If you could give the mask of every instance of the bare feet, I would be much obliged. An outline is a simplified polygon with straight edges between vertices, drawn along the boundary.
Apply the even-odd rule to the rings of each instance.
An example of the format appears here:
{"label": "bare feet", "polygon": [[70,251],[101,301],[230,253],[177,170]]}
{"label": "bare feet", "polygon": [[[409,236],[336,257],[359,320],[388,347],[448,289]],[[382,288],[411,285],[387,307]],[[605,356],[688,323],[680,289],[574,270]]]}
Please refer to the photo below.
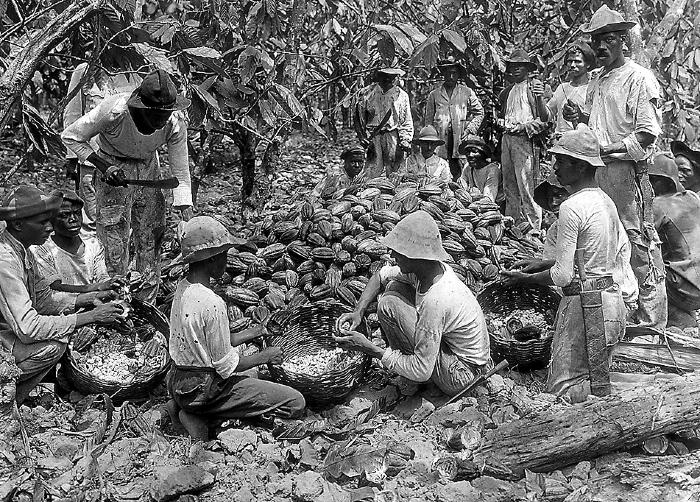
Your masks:
{"label": "bare feet", "polygon": [[185,428],[192,439],[206,441],[209,439],[209,428],[207,422],[202,418],[196,415],[190,414],[180,409],[178,416],[180,421]]}

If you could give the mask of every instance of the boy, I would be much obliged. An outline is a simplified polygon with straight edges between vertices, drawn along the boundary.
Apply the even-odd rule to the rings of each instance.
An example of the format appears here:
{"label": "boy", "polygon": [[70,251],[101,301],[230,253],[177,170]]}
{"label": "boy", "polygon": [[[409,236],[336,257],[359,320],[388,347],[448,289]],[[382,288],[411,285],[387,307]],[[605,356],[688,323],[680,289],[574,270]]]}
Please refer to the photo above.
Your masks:
{"label": "boy", "polygon": [[477,136],[470,136],[461,143],[459,148],[466,156],[468,163],[458,181],[461,187],[467,189],[474,187],[478,188],[483,195],[499,205],[503,203],[505,199],[502,189],[501,166],[496,162],[488,162],[487,146],[484,140]]}
{"label": "boy", "polygon": [[340,157],[343,162],[343,173],[339,175],[335,174],[328,174],[317,184],[312,192],[312,197],[317,198],[330,195],[338,190],[346,188],[352,185],[363,183],[366,175],[365,168],[365,162],[366,154],[364,149],[359,146],[354,146],[343,151]]}
{"label": "boy", "polygon": [[436,155],[436,148],[444,144],[444,141],[438,137],[436,129],[430,125],[421,129],[417,138],[413,140],[413,143],[418,145],[420,150],[410,156],[407,162],[405,172],[408,174],[426,177],[440,182],[445,183],[451,180],[450,168],[448,162],[444,159]]}

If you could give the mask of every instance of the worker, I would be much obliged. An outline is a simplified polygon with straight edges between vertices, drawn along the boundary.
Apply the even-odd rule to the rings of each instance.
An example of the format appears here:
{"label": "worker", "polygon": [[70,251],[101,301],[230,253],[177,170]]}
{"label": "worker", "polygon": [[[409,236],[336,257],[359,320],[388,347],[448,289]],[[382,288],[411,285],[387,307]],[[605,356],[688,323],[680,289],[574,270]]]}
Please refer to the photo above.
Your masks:
{"label": "worker", "polygon": [[43,244],[30,248],[36,262],[39,279],[45,281],[52,290],[56,292],[53,296],[64,296],[74,293],[84,293],[100,291],[118,290],[126,282],[120,277],[111,278],[107,272],[103,246],[95,236],[81,236],[84,202],[73,190],[56,190],[49,195],[62,198],[62,204],[52,219],[53,234]]}
{"label": "worker", "polygon": [[465,155],[459,151],[460,143],[469,135],[476,135],[484,118],[484,108],[476,93],[462,82],[466,71],[462,64],[453,57],[449,57],[438,62],[437,67],[443,79],[443,83],[429,94],[426,105],[425,124],[434,126],[443,143],[438,149],[438,155],[449,162],[452,180],[457,182],[466,163]]}
{"label": "worker", "polygon": [[[444,249],[437,224],[427,212],[418,210],[402,219],[382,241],[389,248],[396,265],[387,264],[372,276],[352,313],[341,315],[337,321],[335,339],[342,347],[360,351],[380,360],[385,368],[413,382],[431,381],[446,395],[455,395],[476,377],[488,371],[491,366],[489,339],[484,315],[473,294],[445,262],[450,257]],[[377,346],[356,330],[362,321],[368,306],[383,292],[378,304],[379,323],[388,346],[385,350]]]}
{"label": "worker", "polygon": [[[127,186],[127,179],[154,180],[159,178],[158,148],[167,145],[171,170],[180,183],[173,191],[173,204],[185,221],[192,216],[192,201],[187,146],[187,125],[182,111],[189,106],[190,100],[177,94],[177,90],[170,76],[161,69],[147,75],[136,91],[111,96],[103,100],[98,106],[65,129],[61,136],[65,144],[76,153],[81,162],[91,162],[102,174],[95,182],[97,202],[96,222],[98,238],[104,246],[108,272],[113,275],[125,276],[129,265],[129,246],[133,241],[136,269],[141,275],[143,286],[134,295],[147,303],[155,303],[160,279],[160,251],[165,228],[165,200],[161,189]],[[94,149],[92,141],[95,136],[98,149]]]}
{"label": "worker", "polygon": [[631,320],[634,325],[661,333],[665,329],[667,318],[667,297],[664,278],[664,270],[658,236],[654,227],[650,186],[646,172],[656,139],[661,132],[654,97],[656,92],[650,84],[648,71],[624,56],[623,49],[628,30],[637,23],[626,21],[620,13],[603,5],[594,14],[589,23],[582,28],[583,32],[591,35],[593,49],[603,69],[590,82],[584,108],[568,100],[563,109],[563,117],[571,122],[588,124],[598,137],[605,165],[596,174],[599,186],[614,201],[632,246],[632,266],[638,282],[639,298],[637,311]]}
{"label": "worker", "polygon": [[365,168],[366,150],[359,145],[348,148],[341,153],[340,158],[343,162],[343,172],[339,175],[334,173],[328,174],[317,184],[312,192],[312,197],[317,198],[323,196],[330,195],[338,190],[346,188],[352,185],[360,184],[365,181],[366,173]]}
{"label": "worker", "polygon": [[[28,250],[30,246],[43,244],[52,232],[51,220],[60,207],[63,199],[57,196],[46,196],[36,188],[23,185],[7,192],[0,207],[0,219],[7,223],[6,229],[0,233],[0,346],[13,355],[21,373],[16,385],[16,398],[18,405],[25,401],[31,391],[56,364],[65,352],[70,336],[80,327],[93,323],[114,323],[123,310],[117,304],[103,303],[116,297],[113,291],[95,292],[58,297],[37,276],[37,268],[32,255]],[[92,309],[75,314],[76,310],[82,308]]]}
{"label": "worker", "polygon": [[522,49],[516,49],[505,59],[508,84],[498,97],[504,132],[501,142],[501,164],[506,205],[506,215],[514,218],[516,225],[527,221],[532,230],[539,231],[541,224],[541,210],[534,201],[533,195],[534,188],[539,180],[539,162],[542,135],[548,127],[548,114],[545,103],[551,95],[551,89],[540,81],[528,75],[538,68],[531,60],[527,52]]}
{"label": "worker", "polygon": [[549,120],[555,124],[554,133],[554,138],[558,139],[562,133],[574,129],[574,125],[563,117],[562,113],[564,104],[569,100],[583,108],[585,102],[590,76],[589,72],[596,66],[595,54],[588,44],[584,42],[578,42],[571,45],[565,53],[565,66],[568,82],[562,82],[555,90],[552,97],[546,104]]}
{"label": "worker", "polygon": [[700,194],[700,151],[691,149],[686,143],[679,141],[672,141],[671,148],[676,163],[678,167],[679,181],[686,190],[691,190],[696,193]]}
{"label": "worker", "polygon": [[[397,83],[398,78],[404,75],[404,71],[397,68],[383,68],[376,71],[376,83],[372,87],[363,106],[362,114],[366,125],[366,134],[373,136],[369,148],[367,174],[368,180],[380,176],[390,176],[396,173],[405,161],[406,152],[410,152],[414,131],[413,121],[408,94]],[[388,114],[388,121],[384,121]]]}
{"label": "worker", "polygon": [[459,150],[465,154],[467,162],[458,181],[459,185],[466,190],[475,187],[485,196],[493,202],[500,205],[505,202],[505,197],[502,188],[501,165],[496,161],[489,162],[489,157],[491,150],[480,136],[470,135],[460,143]]}
{"label": "worker", "polygon": [[654,189],[655,196],[653,203],[655,226],[660,237],[662,253],[666,271],[666,286],[668,298],[668,326],[683,329],[691,328],[696,332],[698,327],[695,311],[700,309],[700,197],[694,191],[684,189],[678,178],[678,168],[673,159],[666,155],[657,155],[649,170],[650,181]]}
{"label": "worker", "polygon": [[234,244],[234,240],[224,226],[212,217],[198,216],[185,223],[181,242],[183,262],[189,265],[186,277],[180,280],[174,295],[170,317],[169,351],[173,364],[168,383],[169,392],[179,409],[178,418],[194,439],[208,439],[209,425],[215,420],[258,417],[264,414],[273,414],[283,418],[291,418],[300,415],[305,407],[305,400],[299,392],[287,386],[247,376],[241,373],[265,363],[282,364],[282,353],[280,347],[269,347],[249,356],[242,355],[240,349],[246,343],[264,334],[263,326],[255,326],[239,333],[230,333],[226,302],[209,288],[211,279],[218,279],[225,273],[227,252]]}
{"label": "worker", "polygon": [[419,151],[412,154],[408,159],[405,168],[400,169],[399,173],[421,177],[429,181],[433,181],[445,184],[452,179],[448,162],[443,158],[436,154],[436,148],[445,143],[438,135],[437,132],[433,126],[429,125],[421,129],[418,135],[412,142],[419,146]]}
{"label": "worker", "polygon": [[[568,396],[572,402],[581,402],[591,393],[583,311],[579,294],[583,288],[591,287],[602,290],[602,303],[605,337],[609,351],[624,336],[626,311],[620,284],[624,277],[622,254],[628,239],[612,200],[596,183],[596,169],[606,166],[599,155],[600,146],[594,133],[589,128],[565,132],[550,152],[555,155],[554,169],[559,183],[567,189],[570,195],[560,206],[555,259],[551,266],[533,274],[513,269],[503,272],[508,283],[555,285],[563,288],[564,295],[557,311],[547,383],[547,391],[558,396]],[[586,282],[582,283],[575,255],[577,249],[582,249]]]}
{"label": "worker", "polygon": [[556,259],[556,244],[558,233],[558,220],[560,207],[563,202],[568,198],[569,194],[565,187],[560,184],[557,178],[556,173],[552,172],[547,179],[538,185],[535,189],[534,194],[534,198],[537,204],[545,211],[552,213],[554,218],[546,233],[543,249],[542,260],[552,262]]}

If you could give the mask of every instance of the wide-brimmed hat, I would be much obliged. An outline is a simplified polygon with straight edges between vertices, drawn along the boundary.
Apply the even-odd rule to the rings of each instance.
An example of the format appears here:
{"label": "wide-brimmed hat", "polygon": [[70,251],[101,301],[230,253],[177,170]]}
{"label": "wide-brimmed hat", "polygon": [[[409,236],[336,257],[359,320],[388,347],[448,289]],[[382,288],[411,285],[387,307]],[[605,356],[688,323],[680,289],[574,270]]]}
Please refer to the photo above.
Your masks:
{"label": "wide-brimmed hat", "polygon": [[433,218],[426,211],[420,210],[403,217],[382,241],[385,246],[411,259],[418,259],[440,261],[448,260],[449,256],[443,247],[440,232]]}
{"label": "wide-brimmed hat", "polygon": [[341,153],[340,158],[342,160],[365,160],[366,156],[366,150],[360,146],[356,145],[346,149]]}
{"label": "wide-brimmed hat", "polygon": [[56,189],[51,192],[50,196],[58,197],[62,197],[63,201],[68,201],[73,202],[77,204],[82,208],[84,206],[84,202],[75,191],[67,189]]}
{"label": "wide-brimmed hat", "polygon": [[381,73],[397,77],[400,77],[405,75],[405,71],[402,70],[398,68],[392,67],[384,67],[386,68],[382,68],[376,69],[377,73]]}
{"label": "wide-brimmed hat", "polygon": [[666,154],[659,154],[654,157],[654,162],[648,166],[648,172],[649,176],[654,176],[665,177],[673,182],[677,193],[685,190],[679,180],[678,167],[674,160]]}
{"label": "wide-brimmed hat", "polygon": [[549,199],[549,194],[551,189],[558,189],[566,191],[566,190],[559,182],[554,171],[547,177],[547,179],[538,184],[533,193],[533,199],[539,206],[548,211],[552,211]]}
{"label": "wide-brimmed hat", "polygon": [[575,130],[563,133],[561,137],[549,151],[549,153],[566,155],[586,162],[595,167],[604,167],[605,165],[600,155],[600,145],[598,140],[592,130],[584,126],[580,127]]}
{"label": "wide-brimmed hat", "polygon": [[138,88],[134,90],[127,103],[128,106],[133,108],[150,109],[169,111],[174,111],[183,110],[189,107],[191,102],[188,98],[178,94],[176,86],[169,75],[164,70],[156,70],[145,77]]}
{"label": "wide-brimmed hat", "polygon": [[696,168],[700,168],[700,151],[694,150],[690,148],[687,144],[681,141],[672,141],[670,146],[672,152],[674,156],[682,156],[687,158]]}
{"label": "wide-brimmed hat", "polygon": [[593,15],[589,23],[581,27],[581,32],[589,34],[596,34],[607,33],[617,31],[627,31],[638,23],[625,20],[621,13],[615,10],[610,9],[607,5],[602,5]]}
{"label": "wide-brimmed hat", "polygon": [[490,149],[483,138],[477,135],[469,134],[465,139],[461,141],[458,147],[458,150],[460,154],[464,155],[469,148],[475,148],[481,150],[484,154],[488,154]]}
{"label": "wide-brimmed hat", "polygon": [[231,247],[244,243],[243,239],[235,239],[224,226],[222,223],[209,216],[196,216],[185,223],[182,232],[181,245],[182,261],[186,263],[191,263],[204,260],[228,251]]}
{"label": "wide-brimmed hat", "polygon": [[529,66],[533,70],[537,68],[537,66],[531,59],[529,55],[526,50],[520,49],[514,49],[510,54],[510,55],[504,58],[504,63],[519,64],[523,64]]}
{"label": "wide-brimmed hat", "polygon": [[434,143],[437,145],[443,145],[445,142],[438,135],[437,131],[431,124],[422,128],[419,132],[417,136],[413,139],[413,143],[419,143],[423,142]]}
{"label": "wide-brimmed hat", "polygon": [[47,196],[40,190],[32,186],[20,185],[6,194],[3,199],[0,208],[0,220],[8,221],[29,218],[44,213],[55,214],[60,207],[63,199],[58,196]]}
{"label": "wide-brimmed hat", "polygon": [[438,71],[442,71],[443,69],[452,67],[456,67],[460,69],[464,69],[464,65],[462,61],[458,60],[453,56],[449,56],[442,59],[437,60],[437,67]]}

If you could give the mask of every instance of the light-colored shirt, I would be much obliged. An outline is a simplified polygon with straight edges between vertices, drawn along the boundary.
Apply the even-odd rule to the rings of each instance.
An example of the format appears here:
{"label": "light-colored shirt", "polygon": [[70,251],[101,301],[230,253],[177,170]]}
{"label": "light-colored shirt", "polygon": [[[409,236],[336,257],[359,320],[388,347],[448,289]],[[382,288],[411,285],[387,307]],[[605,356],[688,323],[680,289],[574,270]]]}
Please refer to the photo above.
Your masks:
{"label": "light-colored shirt", "polygon": [[409,144],[413,138],[414,128],[409,99],[408,94],[398,86],[394,86],[385,92],[383,92],[380,86],[376,84],[371,89],[367,98],[366,107],[370,112],[371,117],[366,125],[371,132],[382,120],[389,109],[393,111],[386,125],[382,127],[381,132],[398,131],[399,141],[402,143]]}
{"label": "light-colored shirt", "polygon": [[657,117],[657,111],[652,101],[654,97],[648,72],[634,62],[627,60],[624,65],[607,72],[601,72],[592,79],[588,87],[584,111],[590,113],[589,126],[595,133],[602,146],[622,141],[628,146],[628,153],[610,155],[621,160],[631,160],[640,161],[653,153],[653,143],[638,155],[629,151],[628,144],[634,140],[635,133],[644,132],[656,137],[660,136],[661,130]]}
{"label": "light-colored shirt", "polygon": [[574,86],[568,82],[564,82],[557,87],[552,97],[547,103],[547,107],[552,115],[554,115],[555,123],[555,133],[561,134],[565,132],[574,130],[573,124],[563,118],[563,107],[569,99],[582,108],[585,106],[588,84]]}
{"label": "light-colored shirt", "polygon": [[[49,286],[57,281],[69,285],[88,285],[106,281],[110,279],[105,263],[104,248],[97,238],[82,238],[83,242],[74,254],[59,247],[51,237],[42,246],[32,246],[31,251],[34,255],[37,265],[40,279]],[[69,293],[55,292],[55,296],[66,295]]]}
{"label": "light-colored shirt", "polygon": [[70,334],[75,330],[76,314],[58,315],[62,312],[75,310],[76,294],[62,301],[44,284],[39,281],[33,255],[25,249],[23,245],[6,230],[0,233],[0,345],[11,352],[16,341],[27,344],[51,340],[67,342]]}
{"label": "light-colored shirt", "polygon": [[626,232],[619,218],[615,204],[600,188],[589,188],[578,191],[569,197],[560,205],[557,234],[555,263],[550,272],[554,284],[563,288],[579,278],[575,255],[576,248],[584,249],[584,265],[586,276],[591,279],[610,275],[620,287],[625,302],[635,301],[638,295],[638,288],[630,263],[631,248]]}
{"label": "light-colored shirt", "polygon": [[462,188],[468,189],[472,187],[477,187],[484,196],[488,197],[491,201],[500,203],[504,198],[504,194],[499,191],[499,186],[501,182],[501,165],[497,162],[492,162],[479,169],[467,165],[463,168],[462,173],[459,179],[459,183]]}
{"label": "light-colored shirt", "polygon": [[[434,126],[445,145],[439,146],[437,151],[438,155],[444,158],[465,158],[464,154],[459,153],[458,148],[461,141],[469,134],[476,134],[484,118],[484,108],[476,93],[464,84],[458,83],[453,90],[450,97],[442,84],[429,94],[426,105],[425,122]],[[452,130],[453,142],[453,152],[447,152],[448,136],[450,129]]]}
{"label": "light-colored shirt", "polygon": [[204,285],[191,283],[186,279],[181,279],[174,295],[170,317],[170,328],[169,353],[175,365],[205,368],[212,368],[223,378],[227,378],[234,374],[240,360],[239,347],[231,347],[229,324],[226,305],[223,299]]}
{"label": "light-colored shirt", "polygon": [[558,225],[559,221],[557,217],[547,230],[543,247],[542,256],[542,260],[548,261],[549,260],[556,260],[556,246],[558,231]]}
{"label": "light-colored shirt", "polygon": [[412,354],[404,354],[399,350],[387,348],[381,361],[386,368],[413,381],[426,381],[432,376],[442,343],[451,350],[461,362],[476,365],[486,364],[489,358],[489,340],[485,318],[481,308],[469,288],[457,278],[451,267],[442,262],[443,276],[424,293],[419,292],[420,285],[416,276],[412,274],[402,274],[399,267],[386,265],[380,271],[380,278],[383,285],[393,280],[404,282],[413,286],[416,291],[415,304],[418,316],[415,336],[418,342]]}
{"label": "light-colored shirt", "polygon": [[524,81],[519,83],[514,84],[507,98],[505,113],[505,122],[506,130],[509,130],[518,125],[523,125],[533,121],[535,118],[533,115],[528,99],[528,81]]}
{"label": "light-colored shirt", "polygon": [[[65,129],[61,135],[64,144],[76,153],[81,162],[85,162],[90,154],[102,152],[111,157],[126,159],[147,161],[156,156],[158,148],[167,144],[170,167],[173,174],[179,181],[179,186],[173,189],[173,205],[178,206],[192,206],[191,187],[187,145],[187,127],[184,115],[180,112],[173,112],[165,126],[149,135],[145,135],[139,132],[132,118],[127,105],[130,94],[122,93],[104,99],[98,106]],[[94,150],[90,142],[95,136],[99,151]]]}
{"label": "light-colored shirt", "polygon": [[416,152],[407,159],[405,171],[407,173],[421,176],[425,176],[446,182],[451,180],[452,178],[448,162],[443,158],[435,154],[425,159],[420,152]]}

